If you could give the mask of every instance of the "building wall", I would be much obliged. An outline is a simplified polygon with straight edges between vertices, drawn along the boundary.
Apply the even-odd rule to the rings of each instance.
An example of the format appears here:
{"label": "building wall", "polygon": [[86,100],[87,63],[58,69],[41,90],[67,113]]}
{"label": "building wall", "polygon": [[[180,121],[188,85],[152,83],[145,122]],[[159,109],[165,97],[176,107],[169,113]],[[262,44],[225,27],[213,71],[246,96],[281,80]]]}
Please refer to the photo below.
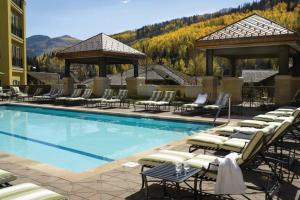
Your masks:
{"label": "building wall", "polygon": [[[22,0],[1,0],[0,3],[0,67],[0,72],[4,72],[4,75],[0,75],[1,85],[5,86],[10,85],[27,85],[27,75],[26,52],[26,28],[25,11],[26,2]],[[12,47],[13,45],[18,48],[15,48],[14,54],[19,56],[14,56],[14,62],[13,59],[13,51]],[[12,22],[15,21],[15,25],[12,28]],[[21,3],[21,7],[16,3]],[[12,15],[15,16],[17,17],[12,17]]]}

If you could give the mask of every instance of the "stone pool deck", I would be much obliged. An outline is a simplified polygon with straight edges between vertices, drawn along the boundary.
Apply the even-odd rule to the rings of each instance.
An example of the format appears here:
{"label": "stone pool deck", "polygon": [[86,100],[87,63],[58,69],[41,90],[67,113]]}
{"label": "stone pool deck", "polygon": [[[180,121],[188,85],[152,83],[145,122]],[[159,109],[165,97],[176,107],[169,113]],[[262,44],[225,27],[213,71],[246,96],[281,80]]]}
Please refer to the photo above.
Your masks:
{"label": "stone pool deck", "polygon": [[[15,185],[19,183],[31,182],[42,186],[66,196],[71,200],[79,200],[83,199],[98,200],[126,199],[131,200],[145,200],[144,191],[139,189],[141,186],[140,167],[130,168],[126,167],[122,167],[122,164],[131,161],[136,162],[139,157],[154,150],[150,150],[120,161],[112,165],[101,167],[97,170],[92,171],[84,176],[78,176],[72,177],[72,174],[62,175],[61,171],[47,170],[48,166],[42,166],[31,161],[27,161],[4,153],[0,153],[0,168],[15,173],[19,178],[11,184]],[[189,116],[183,117],[179,115],[175,115],[169,112],[156,114],[146,113],[140,112],[136,113],[131,109],[117,109],[101,110],[93,108],[73,107],[66,109],[74,109],[84,111],[88,111],[103,112],[119,114],[137,115],[149,117],[155,117],[166,118],[191,120],[196,121],[204,121],[211,120],[211,118],[205,118],[197,116]],[[297,176],[292,183],[283,182],[280,199],[291,200],[300,198],[300,180]],[[264,199],[264,193],[256,190],[247,189],[246,197],[240,196],[226,196],[222,199]],[[252,185],[262,185],[266,184],[266,180],[258,174],[247,172],[244,174],[247,184]],[[187,151],[188,147],[183,141],[168,144],[159,148]],[[160,185],[154,184],[150,186],[151,194],[157,196],[161,195],[162,189]],[[300,158],[300,146],[297,150],[297,166],[294,171],[298,176],[300,172],[299,160]],[[249,118],[249,116],[234,116],[229,124],[234,124],[242,118]],[[213,192],[213,183],[209,182],[204,185],[205,190],[209,192]],[[222,118],[217,121],[221,123],[227,122],[227,118]],[[189,197],[184,199],[193,199],[190,192],[185,192]],[[221,199],[213,196],[209,196],[204,199]],[[213,128],[206,132],[213,133]],[[174,190],[170,188],[170,193],[173,194]],[[195,153],[203,153],[201,149]],[[42,105],[49,106],[53,107],[53,105]]]}

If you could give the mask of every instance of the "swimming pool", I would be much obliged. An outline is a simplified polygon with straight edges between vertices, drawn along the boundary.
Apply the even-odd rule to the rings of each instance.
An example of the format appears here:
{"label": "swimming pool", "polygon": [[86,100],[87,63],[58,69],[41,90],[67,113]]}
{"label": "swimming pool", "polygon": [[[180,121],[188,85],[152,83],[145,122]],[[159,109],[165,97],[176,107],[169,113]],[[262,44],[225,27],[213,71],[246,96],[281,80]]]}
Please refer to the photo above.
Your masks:
{"label": "swimming pool", "polygon": [[28,159],[44,163],[75,172],[80,172],[147,150],[187,136],[192,134],[211,127],[209,124],[178,121],[161,120],[146,118],[129,117],[114,115],[91,113],[41,108],[26,106],[5,105],[0,107],[0,150]]}

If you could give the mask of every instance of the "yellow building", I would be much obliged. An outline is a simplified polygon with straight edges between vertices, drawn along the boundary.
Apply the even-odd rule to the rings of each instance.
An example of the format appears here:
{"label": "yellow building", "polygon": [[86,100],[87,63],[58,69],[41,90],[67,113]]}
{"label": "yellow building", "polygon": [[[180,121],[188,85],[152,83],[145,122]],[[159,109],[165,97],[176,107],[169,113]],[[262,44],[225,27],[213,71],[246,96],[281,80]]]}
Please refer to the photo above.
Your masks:
{"label": "yellow building", "polygon": [[4,86],[11,85],[27,85],[27,75],[26,52],[26,39],[25,32],[26,34],[25,6],[26,2],[23,0],[0,0],[0,72],[4,73],[4,75],[0,75],[0,85]]}

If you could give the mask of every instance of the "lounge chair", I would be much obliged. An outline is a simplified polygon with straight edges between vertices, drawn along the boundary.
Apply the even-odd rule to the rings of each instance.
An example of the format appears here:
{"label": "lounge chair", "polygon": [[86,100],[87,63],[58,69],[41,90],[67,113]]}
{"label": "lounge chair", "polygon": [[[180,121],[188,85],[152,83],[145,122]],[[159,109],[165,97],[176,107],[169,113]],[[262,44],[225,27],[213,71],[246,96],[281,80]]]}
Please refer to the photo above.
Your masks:
{"label": "lounge chair", "polygon": [[101,98],[94,98],[86,99],[85,102],[87,107],[89,107],[90,104],[97,104],[102,102],[103,100],[107,100],[112,98],[113,96],[113,90],[111,89],[105,89],[105,90]]}
{"label": "lounge chair", "polygon": [[154,102],[156,102],[160,100],[163,94],[163,91],[153,91],[151,96],[148,100],[138,101],[134,103],[134,111],[136,111],[138,107],[142,106],[143,108],[144,106],[144,110],[147,110],[147,108],[149,105],[150,104]]}
{"label": "lounge chair", "polygon": [[[283,121],[289,117],[292,116],[299,120],[300,116],[300,108],[298,108],[292,112],[277,111],[273,111],[269,112],[264,115],[258,115],[256,116],[252,119],[248,120],[244,120],[238,123],[239,125],[240,126],[247,127],[262,128],[269,125],[270,124],[275,124],[279,122],[279,123]],[[277,116],[275,115],[276,113],[277,115]]]}
{"label": "lounge chair", "polygon": [[214,119],[213,124],[215,124],[216,119],[217,119],[223,110],[228,110],[230,102],[231,95],[227,93],[220,93],[215,103],[216,104],[207,105],[203,106],[203,111],[206,113],[210,113],[214,114]]}
{"label": "lounge chair", "polygon": [[79,97],[73,97],[67,98],[65,99],[65,103],[68,104],[74,105],[75,104],[80,104],[84,102],[88,99],[89,99],[92,94],[93,90],[92,92],[92,89],[85,89],[81,96]]}
{"label": "lounge chair", "polygon": [[13,186],[2,189],[0,189],[0,199],[7,200],[67,200],[67,198],[59,194],[52,191],[39,186],[31,183],[25,183]]}
{"label": "lounge chair", "polygon": [[41,95],[33,95],[33,99],[36,100],[42,98],[50,97],[55,94],[56,94],[58,90],[55,88],[51,88],[49,92],[45,94]]}
{"label": "lounge chair", "polygon": [[[280,189],[279,179],[276,173],[272,170],[272,166],[270,166],[272,172],[267,172],[264,170],[259,170],[258,167],[265,159],[264,152],[266,151],[265,142],[272,136],[271,131],[269,135],[261,131],[257,131],[253,136],[253,138],[237,157],[236,162],[243,171],[248,170],[264,174],[272,177],[275,181],[272,187],[274,190],[269,190],[269,188],[261,188],[266,193],[267,199],[272,199],[271,196],[273,196],[276,191]],[[203,192],[202,187],[203,181],[216,181],[218,173],[218,164],[215,164],[215,160],[222,157],[211,155],[198,155],[193,158],[186,161],[189,165],[196,168],[200,168],[202,173],[201,173],[199,178],[200,182],[199,188],[201,197]],[[260,188],[255,187],[258,189]]]}
{"label": "lounge chair", "polygon": [[185,104],[180,107],[181,113],[183,113],[189,111],[193,111],[201,109],[206,104],[208,100],[208,94],[206,93],[201,93],[199,94],[198,94],[197,98],[193,103]]}
{"label": "lounge chair", "polygon": [[274,125],[270,125],[262,129],[257,129],[249,130],[242,133],[243,129],[239,127],[235,128],[233,133],[228,137],[209,134],[200,134],[193,136],[187,140],[187,144],[190,144],[189,152],[193,152],[199,149],[205,149],[224,150],[236,152],[241,152],[245,147],[252,139],[254,132],[261,131],[269,133],[271,129],[274,129],[274,133],[270,140],[266,142],[266,146],[280,139],[279,138],[285,133],[289,130],[295,118],[291,117],[283,122],[278,126]]}
{"label": "lounge chair", "polygon": [[[217,176],[217,168],[218,166],[213,163],[219,157],[212,155],[196,155],[192,153],[188,153],[175,151],[159,151],[159,152],[148,155],[142,158],[138,161],[142,166],[141,171],[143,172],[145,168],[151,168],[164,163],[180,163],[185,162],[193,167],[202,169],[200,176],[200,193],[202,193],[202,180],[210,180],[215,181]],[[252,161],[261,160],[265,158],[261,156],[265,150],[264,144],[272,135],[272,129],[267,128],[264,130],[260,130],[254,133],[252,140],[246,145],[242,152],[238,154],[237,160],[237,164],[243,169],[248,169],[248,166],[251,166]],[[144,180],[142,178],[142,189],[144,185]],[[276,178],[276,187],[278,185],[278,181]],[[256,169],[259,166],[255,166]],[[267,193],[271,196],[272,194]]]}
{"label": "lounge chair", "polygon": [[4,87],[0,87],[0,96],[1,100],[5,100],[9,99],[11,95],[9,94],[11,93],[4,93],[3,88]]}
{"label": "lounge chair", "polygon": [[26,98],[27,96],[28,98],[28,88],[29,88],[27,85],[23,93],[22,91],[21,91],[18,86],[12,86],[11,88],[12,96],[17,98],[17,100]]}
{"label": "lounge chair", "polygon": [[75,98],[80,96],[82,92],[82,89],[75,89],[71,95],[70,97],[59,97],[55,98],[55,103],[63,103],[69,98]]}
{"label": "lounge chair", "polygon": [[0,186],[5,187],[5,186],[9,186],[9,183],[17,179],[17,175],[16,177],[13,173],[0,169]]}
{"label": "lounge chair", "polygon": [[[165,91],[163,97],[158,101],[149,102],[147,108],[146,106],[146,110],[162,111],[161,110],[162,106],[166,110],[170,111],[170,107],[172,103],[173,100],[175,99],[176,93],[175,91]],[[167,108],[169,109],[166,109]]]}
{"label": "lounge chair", "polygon": [[[101,104],[104,104],[105,107],[109,107],[110,108],[114,106],[115,104],[119,104],[119,108],[120,106],[121,108],[122,104],[126,103],[126,99],[128,94],[128,90],[119,90],[119,91],[116,97],[114,97],[110,99],[103,99],[105,100],[101,101]],[[129,102],[127,101],[128,108],[130,106]]]}
{"label": "lounge chair", "polygon": [[59,88],[61,89],[58,89],[55,93],[47,95],[39,96],[35,96],[34,99],[36,101],[39,103],[45,103],[54,101],[56,98],[63,97],[64,93],[64,89],[63,88]]}

